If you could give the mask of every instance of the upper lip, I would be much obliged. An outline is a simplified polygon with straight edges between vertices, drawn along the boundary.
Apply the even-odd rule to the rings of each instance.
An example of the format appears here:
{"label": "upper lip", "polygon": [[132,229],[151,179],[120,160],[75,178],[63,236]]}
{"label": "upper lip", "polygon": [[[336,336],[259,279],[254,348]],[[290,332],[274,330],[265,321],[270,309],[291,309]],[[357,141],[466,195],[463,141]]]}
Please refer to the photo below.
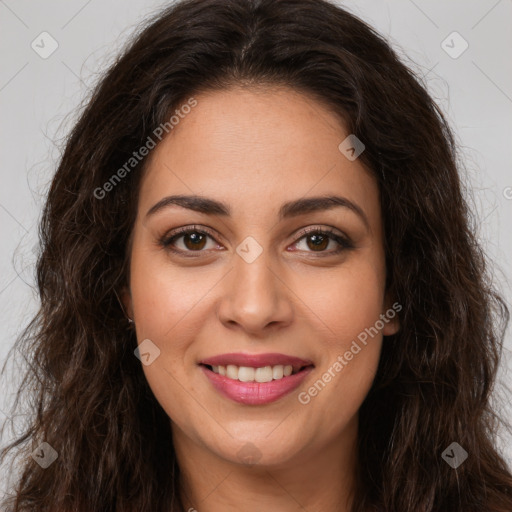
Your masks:
{"label": "upper lip", "polygon": [[294,371],[298,371],[303,367],[313,365],[312,361],[293,356],[277,353],[252,354],[236,353],[228,353],[214,356],[201,360],[199,364],[214,366],[226,366],[230,364],[238,366],[251,367],[256,368],[268,366],[283,365],[291,365]]}

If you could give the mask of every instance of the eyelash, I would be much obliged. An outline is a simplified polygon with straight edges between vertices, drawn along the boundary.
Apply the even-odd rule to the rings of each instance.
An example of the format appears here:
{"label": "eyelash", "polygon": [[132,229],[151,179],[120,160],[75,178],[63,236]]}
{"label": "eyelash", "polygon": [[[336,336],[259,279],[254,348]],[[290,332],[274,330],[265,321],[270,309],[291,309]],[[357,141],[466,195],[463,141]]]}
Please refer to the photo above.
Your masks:
{"label": "eyelash", "polygon": [[[297,235],[298,237],[294,245],[304,238],[309,235],[317,235],[326,236],[339,244],[337,249],[329,251],[307,251],[322,257],[336,255],[346,250],[352,249],[355,247],[348,237],[342,236],[337,233],[333,230],[329,228],[322,229],[314,227],[312,228],[306,228],[300,231]],[[159,244],[167,250],[185,257],[197,257],[192,253],[201,253],[205,250],[191,251],[184,251],[180,249],[175,249],[172,245],[176,240],[185,235],[195,233],[208,236],[215,240],[214,234],[204,228],[199,228],[195,226],[180,228],[170,235],[166,235],[160,239]]]}

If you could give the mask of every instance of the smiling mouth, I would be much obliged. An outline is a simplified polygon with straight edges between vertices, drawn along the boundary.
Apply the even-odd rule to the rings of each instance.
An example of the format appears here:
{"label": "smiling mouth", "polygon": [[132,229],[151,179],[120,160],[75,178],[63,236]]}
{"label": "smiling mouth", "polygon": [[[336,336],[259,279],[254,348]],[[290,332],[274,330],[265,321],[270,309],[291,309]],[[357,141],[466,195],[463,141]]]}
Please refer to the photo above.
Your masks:
{"label": "smiling mouth", "polygon": [[311,368],[315,365],[277,365],[258,367],[239,366],[230,364],[228,365],[216,365],[200,364],[210,371],[233,381],[246,382],[266,383],[286,379],[287,377],[295,375],[307,369]]}

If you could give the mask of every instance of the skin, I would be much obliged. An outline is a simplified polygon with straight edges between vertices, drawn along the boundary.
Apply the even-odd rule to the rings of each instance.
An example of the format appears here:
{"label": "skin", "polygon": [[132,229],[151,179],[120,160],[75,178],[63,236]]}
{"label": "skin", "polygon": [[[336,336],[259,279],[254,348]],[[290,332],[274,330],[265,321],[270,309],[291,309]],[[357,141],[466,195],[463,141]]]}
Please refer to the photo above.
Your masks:
{"label": "skin", "polygon": [[[298,401],[298,393],[311,387],[349,348],[353,340],[392,306],[386,294],[382,221],[377,182],[359,160],[349,161],[337,147],[349,135],[340,119],[313,98],[285,87],[236,88],[194,95],[198,103],[153,151],[142,181],[131,249],[130,283],[123,296],[124,307],[135,322],[138,343],[149,338],[160,350],[160,356],[142,369],[155,396],[170,418],[177,457],[183,476],[183,497],[187,510],[193,507],[200,512],[237,511],[258,512],[262,510],[329,512],[349,511],[355,472],[358,412],[375,376],[384,335],[394,334],[399,327],[395,316],[306,406]],[[230,352],[260,353],[277,352],[312,360],[315,367],[299,389],[273,403],[256,406],[239,404],[217,393],[197,364],[207,357]],[[279,220],[278,211],[283,203],[301,198],[337,194],[359,205],[368,223],[347,207],[337,207]],[[146,217],[148,210],[166,195],[200,195],[221,201],[231,208],[231,216],[204,214],[174,204]],[[159,241],[178,227],[193,226],[208,228],[214,233],[198,251],[186,236],[174,241],[174,247],[196,257],[180,256],[163,247]],[[353,248],[334,253],[339,244],[331,238],[317,250],[310,236],[297,237],[302,227],[332,228],[352,241]],[[250,264],[238,255],[235,248],[249,235],[262,247],[262,253]],[[237,454],[242,447],[256,454],[257,462],[248,464]]]}

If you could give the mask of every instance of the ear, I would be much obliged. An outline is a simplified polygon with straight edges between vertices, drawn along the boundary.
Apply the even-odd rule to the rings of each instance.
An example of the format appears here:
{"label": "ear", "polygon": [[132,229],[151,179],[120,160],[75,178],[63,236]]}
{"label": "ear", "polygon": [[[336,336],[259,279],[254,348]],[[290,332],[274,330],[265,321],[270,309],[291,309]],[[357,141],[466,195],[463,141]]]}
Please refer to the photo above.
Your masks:
{"label": "ear", "polygon": [[399,313],[402,309],[402,305],[398,302],[393,300],[389,292],[386,292],[385,296],[383,312],[382,313],[382,317],[384,320],[385,325],[382,330],[383,336],[389,336],[397,333],[400,328]]}

